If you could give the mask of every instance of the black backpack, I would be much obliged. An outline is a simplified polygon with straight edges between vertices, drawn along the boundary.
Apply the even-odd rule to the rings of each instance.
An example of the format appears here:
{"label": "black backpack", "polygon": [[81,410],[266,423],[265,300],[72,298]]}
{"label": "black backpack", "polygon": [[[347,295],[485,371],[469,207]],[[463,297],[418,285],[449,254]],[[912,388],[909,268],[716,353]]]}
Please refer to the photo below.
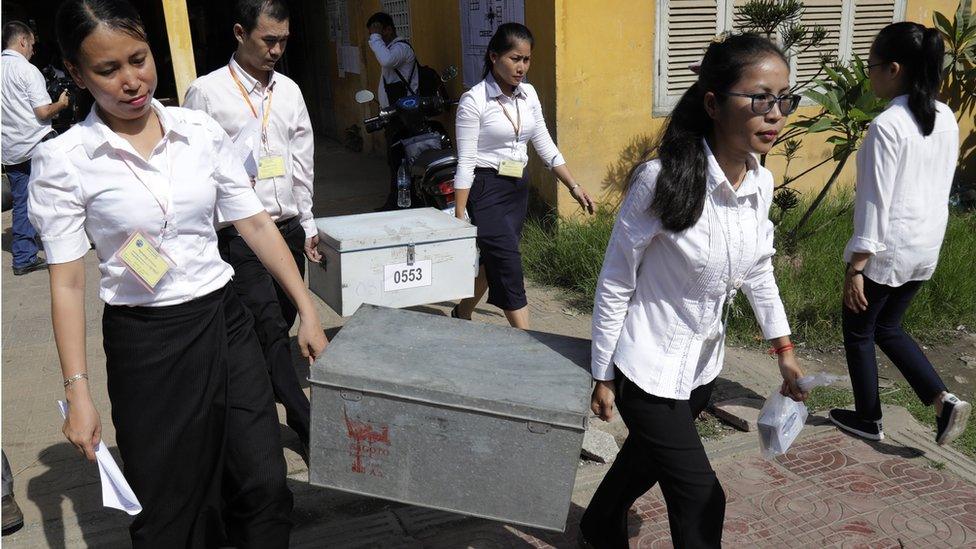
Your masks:
{"label": "black backpack", "polygon": [[[388,100],[391,105],[401,98],[408,95],[431,96],[438,96],[445,100],[449,98],[445,87],[438,72],[429,66],[419,64],[415,51],[407,40],[400,41],[407,45],[414,52],[415,63],[407,79],[398,69],[393,69],[401,82],[385,83]],[[410,85],[413,76],[418,70],[418,89],[414,90]]]}

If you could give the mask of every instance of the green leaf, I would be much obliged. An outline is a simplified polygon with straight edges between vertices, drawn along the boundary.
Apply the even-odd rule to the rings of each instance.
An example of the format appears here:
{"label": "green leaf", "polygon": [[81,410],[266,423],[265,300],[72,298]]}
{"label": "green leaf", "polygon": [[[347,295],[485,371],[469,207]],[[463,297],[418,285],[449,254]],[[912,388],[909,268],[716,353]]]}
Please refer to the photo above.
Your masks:
{"label": "green leaf", "polygon": [[818,133],[832,129],[833,125],[832,120],[826,117],[822,117],[807,128],[808,133]]}
{"label": "green leaf", "polygon": [[945,36],[949,38],[953,37],[955,33],[954,25],[950,23],[947,17],[940,12],[936,11],[933,16],[933,23],[936,29]]}

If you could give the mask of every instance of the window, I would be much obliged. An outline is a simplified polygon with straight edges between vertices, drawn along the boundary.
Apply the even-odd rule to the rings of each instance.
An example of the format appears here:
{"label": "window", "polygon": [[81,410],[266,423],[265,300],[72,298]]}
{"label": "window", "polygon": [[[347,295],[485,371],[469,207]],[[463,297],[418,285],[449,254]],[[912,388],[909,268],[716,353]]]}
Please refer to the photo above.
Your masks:
{"label": "window", "polygon": [[382,10],[387,13],[393,18],[395,26],[397,30],[397,35],[407,40],[411,40],[411,32],[409,10],[409,0],[381,0]]}
{"label": "window", "polygon": [[[687,67],[700,59],[709,42],[718,34],[734,28],[735,8],[743,4],[748,0],[658,0],[655,43],[654,74],[654,115],[666,115],[684,92],[698,77]],[[855,54],[865,58],[873,38],[881,28],[904,17],[906,0],[804,0],[805,9],[801,21],[809,25],[821,25],[827,29],[828,35],[821,47],[803,52],[792,60],[794,81],[802,83],[817,75],[822,54],[829,54],[840,60],[851,60]]]}

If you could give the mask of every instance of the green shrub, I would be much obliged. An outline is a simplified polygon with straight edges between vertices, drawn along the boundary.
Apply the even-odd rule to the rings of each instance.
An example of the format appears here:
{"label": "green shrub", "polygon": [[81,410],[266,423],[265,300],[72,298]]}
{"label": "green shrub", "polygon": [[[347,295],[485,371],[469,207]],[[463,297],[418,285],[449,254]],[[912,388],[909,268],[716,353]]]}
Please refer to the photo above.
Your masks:
{"label": "green shrub", "polygon": [[[808,226],[815,228],[814,233],[798,243],[795,253],[789,257],[778,254],[775,259],[777,280],[795,338],[812,346],[836,346],[841,344],[840,320],[843,271],[842,252],[852,231],[850,200],[843,196],[835,196],[816,211]],[[584,311],[592,306],[593,294],[614,219],[614,211],[603,210],[591,218],[550,221],[530,220],[525,229],[522,245],[524,264],[529,277],[540,283],[560,287],[569,291],[575,305]],[[960,325],[976,327],[976,213],[952,212],[936,275],[918,294],[906,318],[906,328],[922,340],[937,341]],[[729,340],[739,343],[758,342],[761,336],[745,296],[739,295],[730,320]],[[802,207],[789,213],[781,226],[792,226]]]}

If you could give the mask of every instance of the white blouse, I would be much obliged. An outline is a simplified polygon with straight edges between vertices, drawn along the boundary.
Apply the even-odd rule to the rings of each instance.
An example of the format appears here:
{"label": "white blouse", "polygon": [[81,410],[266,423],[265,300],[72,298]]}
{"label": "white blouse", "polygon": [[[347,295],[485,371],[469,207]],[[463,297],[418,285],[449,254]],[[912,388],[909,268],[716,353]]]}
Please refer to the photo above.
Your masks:
{"label": "white blouse", "polygon": [[[497,169],[502,160],[528,161],[527,144],[530,139],[537,153],[549,169],[566,163],[548,132],[542,112],[542,107],[534,87],[527,83],[521,83],[516,87],[512,98],[505,96],[490,73],[486,78],[462,95],[458,105],[456,119],[456,137],[458,152],[458,167],[454,183],[456,189],[468,189],[473,185],[475,167]],[[521,119],[521,128],[517,141],[515,127]]]}
{"label": "white blouse", "polygon": [[773,273],[773,225],[767,217],[773,195],[773,179],[770,172],[753,161],[737,191],[732,187],[706,144],[708,160],[707,193],[702,215],[691,228],[677,233],[665,230],[659,217],[649,212],[661,164],[657,159],[646,163],[637,169],[613,229],[596,289],[592,326],[592,376],[600,381],[614,379],[614,365],[645,392],[665,398],[687,399],[693,389],[706,384],[718,376],[724,360],[725,306],[740,288],[746,293],[765,337],[771,339],[791,333]]}
{"label": "white blouse", "polygon": [[[162,306],[182,303],[218,290],[229,282],[234,270],[219,257],[214,222],[215,210],[228,220],[244,219],[263,211],[228,135],[205,113],[179,108],[166,108],[153,99],[153,105],[165,133],[147,161],[100,119],[94,106],[87,118],[59,137],[41,144],[33,158],[28,207],[31,221],[40,234],[49,264],[66,263],[83,257],[89,249],[89,239],[94,243],[101,273],[99,297],[111,305]],[[156,241],[161,251],[175,264],[156,286],[154,294],[145,288],[115,254],[135,230]]]}
{"label": "white blouse", "polygon": [[[251,76],[232,58],[229,64],[195,80],[187,91],[183,107],[204,111],[216,120],[242,150],[249,150],[254,157],[245,161],[245,168],[254,177],[257,173],[257,162],[263,153],[260,135],[260,128],[266,108],[270,104],[268,128],[268,145],[273,154],[283,156],[285,161],[285,176],[256,180],[254,189],[265,209],[276,222],[298,217],[305,232],[306,239],[318,235],[312,212],[314,185],[314,140],[311,122],[301,90],[292,79],[273,71],[267,87]],[[228,66],[232,67],[248,94],[252,105],[257,113],[256,119],[231,74]],[[221,226],[230,225],[223,218]]]}
{"label": "white blouse", "polygon": [[866,276],[876,283],[897,287],[911,281],[930,279],[935,269],[948,220],[948,200],[959,154],[959,129],[952,111],[947,105],[937,101],[934,131],[924,137],[908,106],[908,95],[893,98],[884,112],[872,121],[862,146],[857,154],[857,176],[853,234],[845,249],[844,258],[848,263],[856,252],[872,254],[864,270]]}

